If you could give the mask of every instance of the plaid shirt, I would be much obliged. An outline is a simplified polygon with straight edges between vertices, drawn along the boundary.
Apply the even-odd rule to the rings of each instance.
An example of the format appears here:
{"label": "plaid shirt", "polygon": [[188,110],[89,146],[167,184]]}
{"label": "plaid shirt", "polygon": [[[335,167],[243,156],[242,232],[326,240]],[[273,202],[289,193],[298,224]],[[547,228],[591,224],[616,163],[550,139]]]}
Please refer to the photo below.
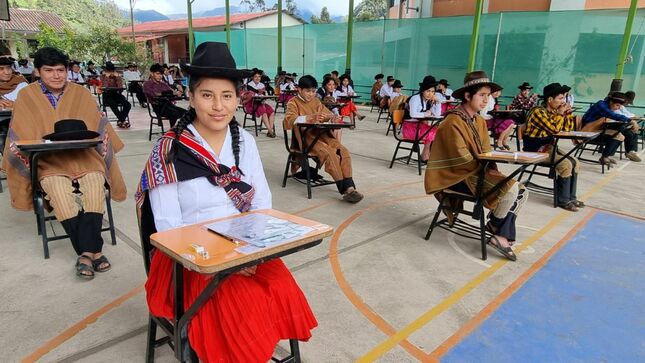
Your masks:
{"label": "plaid shirt", "polygon": [[540,106],[532,109],[529,113],[527,119],[527,126],[524,132],[524,136],[535,138],[545,138],[563,131],[572,131],[575,127],[575,116],[572,114],[562,115],[556,112],[548,110],[547,108]]}
{"label": "plaid shirt", "polygon": [[63,96],[66,85],[63,88],[63,89],[57,98],[45,85],[42,81],[43,80],[38,80],[40,86],[42,91],[47,98],[54,109],[56,109],[57,105],[62,97]]}
{"label": "plaid shirt", "polygon": [[537,102],[537,95],[534,94],[528,97],[525,97],[519,94],[514,97],[510,106],[510,109],[515,110],[523,110],[528,112],[531,109],[536,106]]}
{"label": "plaid shirt", "polygon": [[610,109],[608,101],[604,100],[601,100],[590,106],[586,113],[583,115],[582,120],[583,125],[600,119],[601,118],[608,118],[617,121],[628,122],[632,120],[628,117],[618,113]]}

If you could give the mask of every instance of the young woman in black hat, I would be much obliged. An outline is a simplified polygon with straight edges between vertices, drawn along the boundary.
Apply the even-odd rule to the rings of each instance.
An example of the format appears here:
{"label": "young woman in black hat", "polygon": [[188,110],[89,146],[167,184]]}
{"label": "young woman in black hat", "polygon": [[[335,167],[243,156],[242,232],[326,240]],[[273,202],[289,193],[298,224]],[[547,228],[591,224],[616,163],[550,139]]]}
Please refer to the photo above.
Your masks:
{"label": "young woman in black hat", "polygon": [[407,139],[414,140],[417,136],[417,122],[422,122],[418,127],[418,134],[424,136],[422,138],[424,146],[421,156],[423,161],[427,161],[429,157],[430,149],[431,144],[436,134],[436,128],[431,128],[429,122],[421,119],[432,117],[441,117],[441,104],[437,102],[436,89],[438,84],[434,76],[427,75],[419,85],[419,92],[409,98],[407,107],[408,113],[402,127],[402,136]]}
{"label": "young woman in black hat", "polygon": [[[215,218],[238,214],[249,210],[271,208],[271,195],[254,138],[240,127],[234,116],[238,103],[239,84],[247,72],[236,69],[235,62],[225,43],[206,42],[197,46],[192,64],[181,66],[189,78],[190,109],[174,128],[158,140],[146,165],[135,197],[142,216],[142,222],[154,218],[154,228],[160,231]],[[265,362],[269,360],[278,341],[282,339],[308,340],[317,323],[304,295],[281,259],[275,259],[246,269],[225,279],[188,327],[189,342],[202,362]],[[173,265],[171,258],[157,250],[153,255],[148,280],[146,284],[148,306],[153,315],[172,318],[174,304],[170,295],[172,281]],[[211,277],[185,269],[184,276],[187,304],[191,304]]]}

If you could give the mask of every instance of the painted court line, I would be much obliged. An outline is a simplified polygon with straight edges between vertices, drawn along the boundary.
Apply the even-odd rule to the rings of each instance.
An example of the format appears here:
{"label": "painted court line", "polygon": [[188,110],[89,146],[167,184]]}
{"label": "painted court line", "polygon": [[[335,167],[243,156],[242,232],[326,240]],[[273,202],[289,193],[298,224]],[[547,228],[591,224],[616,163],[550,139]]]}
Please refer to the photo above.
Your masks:
{"label": "painted court line", "polygon": [[[357,362],[370,362],[374,361],[395,347],[395,346],[438,316],[449,309],[478,286],[482,284],[496,272],[509,262],[508,260],[500,260],[489,268],[478,275],[441,302],[413,321],[401,330],[394,334],[371,350],[366,354],[358,359]],[[571,212],[563,211],[553,218],[544,226],[515,250],[516,255],[528,248],[539,239],[569,216]],[[586,201],[617,176],[622,168],[619,169],[607,175],[579,199]]]}
{"label": "painted court line", "polygon": [[432,352],[430,356],[434,359],[438,360],[457,344],[466,336],[474,330],[494,312],[530,278],[549,261],[554,254],[559,250],[585,225],[586,225],[596,212],[592,210],[557,243],[495,298],[483,309],[474,317],[464,325],[454,334],[446,340]]}

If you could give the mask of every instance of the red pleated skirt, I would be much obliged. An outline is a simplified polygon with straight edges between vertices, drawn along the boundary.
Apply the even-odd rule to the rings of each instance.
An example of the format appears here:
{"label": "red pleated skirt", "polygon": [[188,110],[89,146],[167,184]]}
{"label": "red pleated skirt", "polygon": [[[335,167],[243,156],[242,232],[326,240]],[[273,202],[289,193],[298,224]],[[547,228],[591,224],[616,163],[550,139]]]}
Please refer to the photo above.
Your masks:
{"label": "red pleated skirt", "polygon": [[340,115],[345,116],[350,116],[357,111],[357,108],[355,104],[350,100],[345,105],[345,106],[340,109]]}
{"label": "red pleated skirt", "polygon": [[[211,298],[194,317],[188,326],[188,337],[191,345],[202,362],[267,362],[271,357],[278,342],[284,339],[297,339],[306,342],[311,336],[311,330],[317,326],[317,322],[303,293],[280,258],[258,265],[255,276],[250,277],[234,274],[225,279],[219,286]],[[152,259],[150,273],[146,283],[147,301],[150,312],[155,316],[172,319],[174,302],[173,289],[173,261],[166,255],[157,250]],[[184,269],[184,300],[186,309],[194,301],[210,280],[210,276]]]}

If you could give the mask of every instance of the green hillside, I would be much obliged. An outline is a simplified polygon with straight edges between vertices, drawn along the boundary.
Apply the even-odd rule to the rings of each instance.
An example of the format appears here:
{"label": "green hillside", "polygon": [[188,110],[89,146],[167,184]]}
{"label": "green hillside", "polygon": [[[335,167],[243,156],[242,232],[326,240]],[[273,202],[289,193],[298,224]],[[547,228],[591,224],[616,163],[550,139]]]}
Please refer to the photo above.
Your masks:
{"label": "green hillside", "polygon": [[11,7],[17,7],[49,11],[62,17],[76,31],[81,32],[85,32],[94,27],[101,26],[111,28],[117,28],[127,25],[129,21],[118,8],[113,1],[109,0],[10,0],[9,2]]}

